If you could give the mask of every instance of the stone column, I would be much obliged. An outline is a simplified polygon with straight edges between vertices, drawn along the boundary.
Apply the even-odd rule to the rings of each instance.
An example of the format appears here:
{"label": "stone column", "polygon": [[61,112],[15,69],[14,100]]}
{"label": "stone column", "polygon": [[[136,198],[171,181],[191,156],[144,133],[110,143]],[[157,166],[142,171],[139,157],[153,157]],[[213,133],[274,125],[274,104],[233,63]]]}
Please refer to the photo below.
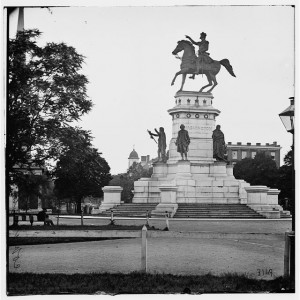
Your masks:
{"label": "stone column", "polygon": [[179,160],[177,164],[177,177],[182,178],[190,178],[191,176],[191,166],[189,161],[185,160]]}
{"label": "stone column", "polygon": [[245,189],[247,193],[247,204],[250,205],[263,205],[267,204],[267,193],[269,190],[270,189],[266,186],[248,186],[250,187],[245,187]]}
{"label": "stone column", "polygon": [[210,176],[227,176],[227,166],[226,162],[220,161],[215,161],[214,163],[210,165]]}
{"label": "stone column", "polygon": [[226,165],[226,170],[227,176],[232,177],[233,177],[233,165]]}
{"label": "stone column", "polygon": [[152,211],[152,213],[157,214],[163,214],[166,212],[170,213],[171,217],[176,213],[178,206],[176,202],[176,196],[178,187],[174,185],[167,184],[163,184],[159,186],[161,201],[156,207],[154,211]]}
{"label": "stone column", "polygon": [[247,205],[251,208],[267,218],[276,219],[280,218],[280,211],[271,205],[269,204],[268,197],[269,188],[265,186],[248,186],[250,187],[245,187],[245,189],[247,193]]}
{"label": "stone column", "polygon": [[176,195],[178,187],[174,185],[167,185],[162,184],[159,188],[161,195],[161,203],[168,204],[172,203],[176,203]]}
{"label": "stone column", "polygon": [[157,162],[153,164],[153,173],[151,177],[156,178],[162,178],[166,176],[167,174],[167,164],[162,162]]}
{"label": "stone column", "polygon": [[180,129],[180,125],[183,124],[188,132],[190,139],[188,158],[192,163],[203,162],[213,163],[213,149],[212,132],[215,128],[216,117],[219,115],[220,111],[212,106],[213,95],[209,93],[192,92],[186,91],[176,92],[175,99],[175,106],[167,111],[172,117],[172,136],[169,148],[169,163],[175,163],[182,158],[181,157],[177,150],[175,143]]}
{"label": "stone column", "polygon": [[121,201],[121,193],[123,189],[122,187],[118,186],[106,186],[102,189],[104,193],[104,199],[99,208],[99,211],[102,212],[107,210],[117,205],[120,205]]}
{"label": "stone column", "polygon": [[276,189],[269,189],[269,191],[267,193],[267,200],[268,204],[273,205],[278,205],[278,195],[280,192],[280,190]]}

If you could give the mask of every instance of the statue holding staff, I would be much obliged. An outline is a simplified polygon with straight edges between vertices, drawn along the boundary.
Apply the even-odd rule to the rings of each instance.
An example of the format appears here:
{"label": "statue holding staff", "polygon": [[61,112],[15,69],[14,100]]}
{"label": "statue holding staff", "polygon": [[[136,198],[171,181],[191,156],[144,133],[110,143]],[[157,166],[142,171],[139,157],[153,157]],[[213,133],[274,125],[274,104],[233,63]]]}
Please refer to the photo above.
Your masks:
{"label": "statue holding staff", "polygon": [[159,127],[159,132],[156,128],[154,129],[156,133],[152,133],[152,132],[148,130],[148,132],[151,138],[155,140],[154,137],[154,136],[158,137],[158,143],[157,141],[158,147],[158,161],[166,162],[166,136],[163,127]]}

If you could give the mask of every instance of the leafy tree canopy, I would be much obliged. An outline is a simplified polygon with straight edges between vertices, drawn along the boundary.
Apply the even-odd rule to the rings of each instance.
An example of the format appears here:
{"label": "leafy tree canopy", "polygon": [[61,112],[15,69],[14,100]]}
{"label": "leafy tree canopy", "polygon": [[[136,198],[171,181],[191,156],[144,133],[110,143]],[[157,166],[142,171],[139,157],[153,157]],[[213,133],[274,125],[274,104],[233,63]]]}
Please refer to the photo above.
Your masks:
{"label": "leafy tree canopy", "polygon": [[[282,203],[285,198],[288,198],[289,200],[294,199],[295,195],[295,174],[293,168],[293,164],[292,164],[294,157],[293,152],[291,149],[286,155],[284,158],[284,165],[281,166],[279,170],[278,187],[281,191],[279,195],[279,198]],[[289,203],[289,207],[290,205],[292,203]],[[290,209],[290,207],[287,208]]]}
{"label": "leafy tree canopy", "polygon": [[265,185],[271,188],[276,188],[277,186],[278,176],[279,172],[275,162],[270,156],[266,156],[264,152],[258,152],[254,159],[250,158],[246,158],[238,162],[234,167],[233,171],[236,179],[243,179],[252,185]]}
{"label": "leafy tree canopy", "polygon": [[112,180],[109,183],[110,186],[121,186],[123,189],[121,193],[121,200],[127,203],[131,202],[134,195],[132,192],[134,189],[134,182],[143,177],[151,177],[151,176],[153,172],[153,168],[152,167],[148,169],[145,168],[139,163],[134,162],[129,168],[127,172],[122,174],[114,175]]}
{"label": "leafy tree canopy", "polygon": [[76,52],[74,48],[62,43],[48,43],[44,46],[38,46],[37,40],[41,34],[38,29],[30,30],[19,31],[15,39],[11,39],[8,44],[8,95],[7,128],[7,159],[6,163],[8,172],[13,174],[15,165],[28,164],[30,160],[34,165],[43,165],[51,159],[57,159],[62,152],[68,149],[63,142],[63,138],[70,131],[69,124],[74,121],[79,120],[82,115],[90,111],[92,104],[86,93],[87,78],[80,73],[85,58]]}
{"label": "leafy tree canopy", "polygon": [[46,175],[37,175],[32,172],[28,171],[26,173],[22,172],[20,172],[16,173],[15,183],[17,184],[18,188],[18,190],[14,192],[12,196],[17,197],[18,197],[19,204],[19,208],[27,209],[31,208],[30,202],[36,200],[36,204],[32,206],[36,206],[33,208],[37,208],[37,197],[41,197],[42,195],[42,189],[46,186],[47,182],[48,179]]}
{"label": "leafy tree canopy", "polygon": [[86,131],[79,128],[69,128],[70,135],[69,136],[69,140],[64,142],[70,146],[67,152],[61,155],[54,171],[54,176],[56,177],[55,184],[55,191],[58,197],[63,198],[72,198],[76,200],[77,204],[77,211],[80,211],[82,198],[86,196],[93,196],[98,197],[103,195],[102,187],[107,185],[111,179],[110,168],[105,159],[101,157],[101,153],[96,149],[92,147],[91,142],[92,138],[89,131]]}

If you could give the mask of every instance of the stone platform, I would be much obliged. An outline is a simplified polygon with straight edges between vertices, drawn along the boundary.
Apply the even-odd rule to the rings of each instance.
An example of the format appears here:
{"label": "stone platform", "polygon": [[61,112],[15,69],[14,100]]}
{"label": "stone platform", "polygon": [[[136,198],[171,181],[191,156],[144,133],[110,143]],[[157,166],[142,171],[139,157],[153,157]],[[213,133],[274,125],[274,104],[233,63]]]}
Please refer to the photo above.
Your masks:
{"label": "stone platform", "polygon": [[247,196],[244,187],[250,185],[242,180],[236,180],[232,174],[232,166],[227,166],[225,162],[216,162],[209,164],[198,164],[187,161],[179,161],[175,164],[164,164],[158,163],[153,166],[154,171],[151,178],[143,178],[135,183],[133,203],[160,203],[164,193],[175,194],[167,201],[173,203],[245,203]]}
{"label": "stone platform", "polygon": [[[213,107],[213,94],[206,93],[182,91],[175,94],[175,106],[167,111],[172,118],[172,136],[169,145],[169,157],[167,163],[159,162],[153,164],[153,173],[151,178],[142,178],[135,182],[133,203],[158,203],[153,213],[168,212],[173,217],[178,208],[178,204],[245,204],[264,216],[268,218],[280,218],[280,212],[282,209],[278,204],[278,195],[280,191],[276,190],[272,190],[267,187],[250,187],[250,184],[242,180],[237,180],[233,175],[233,166],[221,161],[217,161],[213,157],[213,142],[212,135],[213,131],[216,127],[216,117],[220,114],[219,110]],[[189,134],[190,140],[188,155],[188,160],[183,160],[178,152],[175,143],[182,123]]]}

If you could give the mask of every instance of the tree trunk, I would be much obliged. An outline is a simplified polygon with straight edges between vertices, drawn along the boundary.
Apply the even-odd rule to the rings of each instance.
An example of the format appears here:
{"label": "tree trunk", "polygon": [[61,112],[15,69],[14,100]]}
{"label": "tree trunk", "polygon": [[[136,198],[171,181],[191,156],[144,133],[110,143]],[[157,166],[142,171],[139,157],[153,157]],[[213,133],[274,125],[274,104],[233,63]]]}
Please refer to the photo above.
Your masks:
{"label": "tree trunk", "polygon": [[77,214],[81,213],[81,198],[80,198],[76,200],[77,207],[76,208],[76,213],[79,213]]}

